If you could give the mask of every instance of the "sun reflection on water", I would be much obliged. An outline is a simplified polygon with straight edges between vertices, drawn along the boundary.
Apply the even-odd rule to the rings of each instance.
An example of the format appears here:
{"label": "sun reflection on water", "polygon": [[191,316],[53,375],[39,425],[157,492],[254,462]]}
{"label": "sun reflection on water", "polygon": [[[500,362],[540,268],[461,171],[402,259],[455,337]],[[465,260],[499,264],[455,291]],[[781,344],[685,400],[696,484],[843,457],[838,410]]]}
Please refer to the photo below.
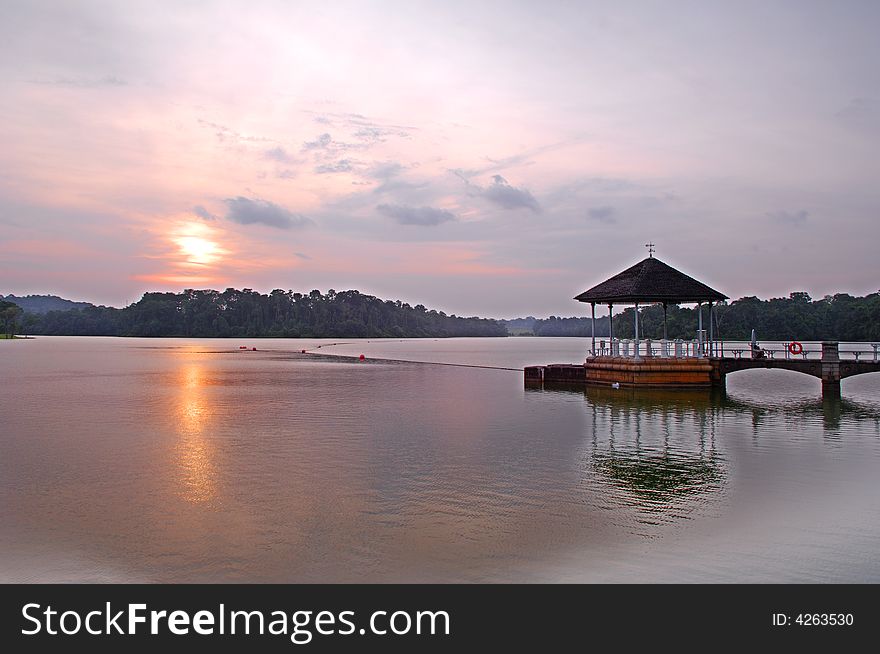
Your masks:
{"label": "sun reflection on water", "polygon": [[180,469],[180,495],[188,501],[197,504],[208,503],[217,496],[217,478],[216,452],[208,430],[213,421],[214,415],[212,405],[206,396],[204,371],[200,365],[196,363],[182,367],[176,380],[179,391],[176,414],[179,438],[175,447],[175,457]]}

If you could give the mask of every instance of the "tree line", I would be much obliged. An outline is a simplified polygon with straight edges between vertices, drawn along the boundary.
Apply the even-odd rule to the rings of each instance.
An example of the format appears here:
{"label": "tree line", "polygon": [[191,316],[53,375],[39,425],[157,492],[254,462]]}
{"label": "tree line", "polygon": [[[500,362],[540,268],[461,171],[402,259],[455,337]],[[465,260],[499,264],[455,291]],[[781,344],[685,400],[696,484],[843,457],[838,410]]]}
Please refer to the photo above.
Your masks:
{"label": "tree line", "polygon": [[[7,335],[19,331],[31,334],[178,337],[340,337],[344,338],[490,336],[520,335],[589,337],[593,331],[590,317],[559,317],[518,319],[509,321],[459,317],[397,301],[384,300],[352,290],[340,292],[314,290],[307,294],[276,290],[264,295],[250,289],[229,289],[224,291],[188,289],[180,293],[147,293],[138,301],[122,309],[94,305],[39,314],[23,312],[14,304],[0,300],[0,324]],[[880,341],[880,292],[861,297],[841,293],[814,300],[807,293],[797,292],[786,298],[763,300],[753,296],[717,305],[715,332],[726,340],[748,340],[754,328],[760,340],[803,340]],[[667,310],[667,338],[695,339],[698,320],[696,307],[670,306]],[[640,337],[658,339],[663,336],[663,309],[660,304],[639,308]],[[634,307],[630,307],[613,318],[614,336],[622,338],[634,337]],[[607,313],[596,319],[596,336],[607,337],[610,329]],[[703,328],[709,330],[708,309],[703,307]]]}
{"label": "tree line", "polygon": [[506,336],[505,326],[494,320],[472,317],[464,318],[397,301],[384,300],[352,290],[339,292],[331,289],[325,295],[316,289],[307,294],[277,290],[265,295],[249,289],[240,290],[229,288],[224,291],[188,289],[180,293],[148,292],[138,301],[122,309],[92,306],[67,311],[50,311],[44,314],[25,314],[25,328],[28,333],[46,335],[85,335],[171,337],[291,337],[298,338],[321,337],[402,337]]}
{"label": "tree line", "polygon": [[[716,335],[728,340],[749,340],[754,328],[759,339],[816,341],[825,340],[880,342],[880,292],[859,297],[841,293],[814,300],[806,292],[794,292],[787,297],[764,300],[751,296],[717,305],[715,329]],[[591,333],[591,318],[561,318],[552,316],[544,320],[536,320],[532,328],[533,334],[539,336],[566,336],[589,337]],[[667,338],[689,340],[697,337],[698,308],[670,305],[667,309]],[[652,305],[639,309],[639,332],[641,338],[663,338],[663,305]],[[613,318],[614,336],[622,338],[634,338],[634,307],[629,307]],[[607,337],[609,333],[609,323],[607,314],[596,320],[596,335]],[[703,328],[709,331],[709,310],[703,305]]]}

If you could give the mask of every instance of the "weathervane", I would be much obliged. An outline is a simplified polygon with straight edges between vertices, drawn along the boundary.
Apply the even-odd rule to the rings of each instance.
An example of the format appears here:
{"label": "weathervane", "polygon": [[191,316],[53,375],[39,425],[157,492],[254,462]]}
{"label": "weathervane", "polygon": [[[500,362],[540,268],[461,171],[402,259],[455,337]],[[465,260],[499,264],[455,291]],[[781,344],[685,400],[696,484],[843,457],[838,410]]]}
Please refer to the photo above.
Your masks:
{"label": "weathervane", "polygon": [[655,243],[650,242],[644,245],[646,246],[644,247],[648,248],[649,253],[649,257],[653,258],[652,257],[655,251],[654,247]]}

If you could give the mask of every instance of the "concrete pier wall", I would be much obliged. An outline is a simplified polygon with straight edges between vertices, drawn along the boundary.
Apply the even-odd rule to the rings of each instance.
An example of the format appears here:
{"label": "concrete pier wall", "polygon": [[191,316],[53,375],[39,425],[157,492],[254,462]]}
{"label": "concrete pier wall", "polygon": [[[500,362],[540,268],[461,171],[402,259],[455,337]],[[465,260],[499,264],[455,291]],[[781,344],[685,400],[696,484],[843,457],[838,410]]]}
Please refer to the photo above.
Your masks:
{"label": "concrete pier wall", "polygon": [[525,381],[535,381],[565,383],[580,383],[607,386],[618,383],[622,386],[674,387],[709,387],[713,385],[713,367],[709,359],[667,359],[653,358],[640,360],[622,357],[595,357],[580,365],[568,364],[551,364],[544,366],[534,366],[525,369]]}

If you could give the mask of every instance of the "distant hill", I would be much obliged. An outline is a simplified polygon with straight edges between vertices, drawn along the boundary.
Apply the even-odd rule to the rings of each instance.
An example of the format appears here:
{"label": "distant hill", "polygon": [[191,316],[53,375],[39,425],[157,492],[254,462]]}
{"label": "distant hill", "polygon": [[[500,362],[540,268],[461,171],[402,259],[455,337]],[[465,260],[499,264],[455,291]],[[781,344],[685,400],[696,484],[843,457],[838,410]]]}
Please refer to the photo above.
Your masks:
{"label": "distant hill", "polygon": [[82,309],[95,306],[87,302],[78,302],[69,300],[53,295],[31,295],[20,297],[11,294],[7,296],[0,295],[0,299],[16,304],[26,312],[36,314],[45,314],[51,311],[65,311],[77,309]]}

